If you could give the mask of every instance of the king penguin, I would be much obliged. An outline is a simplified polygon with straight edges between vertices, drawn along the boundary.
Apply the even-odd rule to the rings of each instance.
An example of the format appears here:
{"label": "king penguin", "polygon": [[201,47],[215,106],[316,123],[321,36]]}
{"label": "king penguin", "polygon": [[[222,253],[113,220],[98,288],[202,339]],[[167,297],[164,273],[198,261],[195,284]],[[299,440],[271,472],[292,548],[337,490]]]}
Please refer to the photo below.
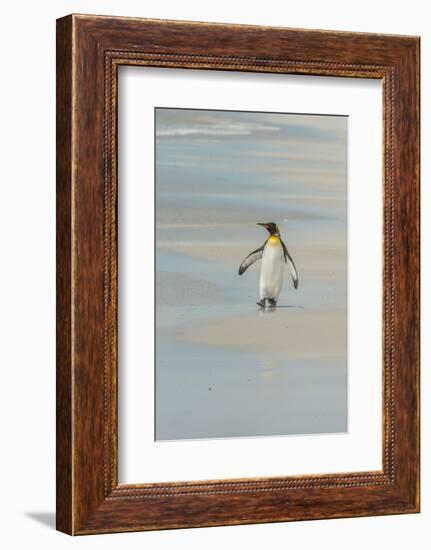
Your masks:
{"label": "king penguin", "polygon": [[289,264],[295,290],[298,286],[298,277],[295,265],[289,253],[285,244],[281,238],[279,229],[276,223],[272,222],[256,224],[266,228],[270,235],[263,245],[249,254],[242,262],[239,268],[239,275],[242,275],[247,269],[251,265],[257,261],[262,260],[260,276],[260,301],[256,303],[264,309],[267,299],[270,306],[275,307],[282,288],[284,269],[284,264]]}

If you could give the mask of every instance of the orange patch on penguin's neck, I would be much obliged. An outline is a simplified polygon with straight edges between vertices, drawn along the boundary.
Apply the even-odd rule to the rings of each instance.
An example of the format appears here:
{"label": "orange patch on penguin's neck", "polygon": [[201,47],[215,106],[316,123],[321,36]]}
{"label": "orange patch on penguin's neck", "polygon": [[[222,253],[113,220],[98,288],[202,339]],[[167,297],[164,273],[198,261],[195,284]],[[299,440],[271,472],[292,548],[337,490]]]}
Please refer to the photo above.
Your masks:
{"label": "orange patch on penguin's neck", "polygon": [[276,235],[271,235],[269,238],[269,242],[273,244],[277,243],[279,241],[279,237]]}

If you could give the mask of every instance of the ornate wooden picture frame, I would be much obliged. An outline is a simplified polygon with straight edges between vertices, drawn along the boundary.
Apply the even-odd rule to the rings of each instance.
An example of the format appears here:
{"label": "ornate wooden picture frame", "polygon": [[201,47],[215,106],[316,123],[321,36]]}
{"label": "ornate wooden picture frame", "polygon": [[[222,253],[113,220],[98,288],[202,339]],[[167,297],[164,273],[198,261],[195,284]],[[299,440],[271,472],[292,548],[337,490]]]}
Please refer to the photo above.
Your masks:
{"label": "ornate wooden picture frame", "polygon": [[[57,20],[57,529],[69,534],[83,534],[406,513],[419,512],[419,38],[415,37],[106,17],[71,15]],[[383,411],[382,470],[334,474],[174,483],[118,484],[117,389],[117,70],[120,65],[182,68],[381,79],[383,87],[383,203]]]}

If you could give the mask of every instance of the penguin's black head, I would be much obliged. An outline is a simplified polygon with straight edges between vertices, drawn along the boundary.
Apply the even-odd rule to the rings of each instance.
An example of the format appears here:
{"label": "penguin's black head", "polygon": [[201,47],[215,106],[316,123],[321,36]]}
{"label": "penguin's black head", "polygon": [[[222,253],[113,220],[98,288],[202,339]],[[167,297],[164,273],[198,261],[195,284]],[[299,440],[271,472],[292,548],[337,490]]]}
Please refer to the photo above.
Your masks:
{"label": "penguin's black head", "polygon": [[257,223],[257,225],[260,225],[266,228],[271,235],[275,235],[279,236],[280,234],[279,229],[276,223],[272,222],[269,222],[265,223]]}

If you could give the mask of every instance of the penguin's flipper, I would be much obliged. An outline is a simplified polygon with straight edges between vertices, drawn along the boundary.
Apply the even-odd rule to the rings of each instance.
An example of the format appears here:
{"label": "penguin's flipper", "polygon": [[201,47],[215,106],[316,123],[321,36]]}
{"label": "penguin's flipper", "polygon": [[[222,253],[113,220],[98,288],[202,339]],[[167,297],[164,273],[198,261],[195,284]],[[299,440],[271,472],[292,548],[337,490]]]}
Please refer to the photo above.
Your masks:
{"label": "penguin's flipper", "polygon": [[244,259],[240,265],[238,273],[241,275],[245,272],[248,267],[254,263],[262,258],[264,248],[265,244],[263,246],[257,249],[252,252]]}
{"label": "penguin's flipper", "polygon": [[298,287],[298,277],[296,268],[292,258],[291,257],[286,246],[284,242],[280,239],[283,249],[285,261],[287,263],[289,263],[289,265],[292,277],[295,289]]}

